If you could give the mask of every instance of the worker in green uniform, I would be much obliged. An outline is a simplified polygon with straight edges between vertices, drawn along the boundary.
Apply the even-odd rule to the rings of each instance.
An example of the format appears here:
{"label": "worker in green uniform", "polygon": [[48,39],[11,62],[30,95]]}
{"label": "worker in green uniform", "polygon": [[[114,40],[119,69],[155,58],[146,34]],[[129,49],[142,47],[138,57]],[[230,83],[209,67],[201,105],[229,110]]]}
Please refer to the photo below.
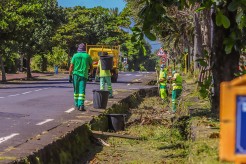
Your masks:
{"label": "worker in green uniform", "polygon": [[74,54],[72,58],[69,70],[69,82],[72,83],[73,81],[74,93],[74,103],[75,109],[82,111],[85,111],[84,103],[85,99],[85,93],[86,85],[88,78],[88,71],[90,68],[90,74],[94,73],[93,72],[92,59],[90,55],[86,53],[86,51],[85,44],[81,43],[83,44],[79,44],[78,48],[77,53]]}
{"label": "worker in green uniform", "polygon": [[178,97],[181,95],[182,89],[182,79],[181,75],[174,70],[172,73],[172,76],[173,74],[171,81],[172,79],[172,88],[173,86],[172,95],[172,111],[175,112],[176,112],[177,102]]}
{"label": "worker in green uniform", "polygon": [[163,101],[164,102],[168,102],[167,91],[167,69],[165,68],[165,64],[162,64],[160,68],[161,68],[160,71],[159,78],[160,94],[161,98]]}
{"label": "worker in green uniform", "polygon": [[[109,70],[103,70],[101,64],[101,60],[98,61],[98,66],[96,71],[96,75],[100,77],[100,90],[105,90],[105,86],[107,83],[107,88],[109,92],[109,98],[113,98],[113,93],[111,81],[111,71]],[[105,56],[109,54],[106,52],[103,53],[104,57]]]}

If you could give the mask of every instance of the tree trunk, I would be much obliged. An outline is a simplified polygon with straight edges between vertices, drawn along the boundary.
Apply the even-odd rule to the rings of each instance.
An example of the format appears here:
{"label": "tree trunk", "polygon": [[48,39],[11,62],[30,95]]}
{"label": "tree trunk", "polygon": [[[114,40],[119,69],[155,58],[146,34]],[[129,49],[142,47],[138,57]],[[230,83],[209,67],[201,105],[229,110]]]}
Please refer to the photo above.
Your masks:
{"label": "tree trunk", "polygon": [[6,82],[6,75],[3,61],[2,56],[1,54],[0,57],[0,61],[2,74],[2,82]]}
{"label": "tree trunk", "polygon": [[27,55],[27,61],[26,65],[27,69],[27,79],[28,79],[32,78],[30,64],[30,59],[31,59],[29,55]]}
{"label": "tree trunk", "polygon": [[198,67],[198,62],[196,60],[202,56],[202,37],[201,26],[199,18],[200,17],[198,13],[195,13],[194,16],[194,43],[194,69],[195,71]]}
{"label": "tree trunk", "polygon": [[[230,36],[230,28],[226,29],[222,27],[214,26],[214,33],[212,50],[211,57],[211,61],[212,71],[214,83],[214,96],[212,96],[212,112],[218,114],[219,114],[219,110],[220,90],[220,83],[224,81],[228,81],[232,80],[235,76],[234,75],[235,72],[237,72],[240,55],[238,51],[237,51],[233,48],[231,53],[230,54],[226,54],[224,50],[225,48],[223,44],[224,39]],[[236,24],[235,19],[236,13],[234,12],[235,13],[230,12],[227,16],[231,22],[231,28],[235,28]],[[215,22],[215,14],[213,14],[213,22]]]}
{"label": "tree trunk", "polygon": [[209,53],[210,55],[211,49],[211,22],[212,24],[211,19],[211,10],[210,10],[206,9],[208,10],[203,10],[203,31],[204,41],[206,48],[206,49]]}
{"label": "tree trunk", "polygon": [[42,60],[41,71],[43,72],[47,70],[47,59],[44,55],[43,53],[41,56]]}
{"label": "tree trunk", "polygon": [[23,68],[24,64],[23,65],[24,61],[23,63],[24,57],[21,53],[20,62],[20,66],[19,71],[22,72],[23,72]]}

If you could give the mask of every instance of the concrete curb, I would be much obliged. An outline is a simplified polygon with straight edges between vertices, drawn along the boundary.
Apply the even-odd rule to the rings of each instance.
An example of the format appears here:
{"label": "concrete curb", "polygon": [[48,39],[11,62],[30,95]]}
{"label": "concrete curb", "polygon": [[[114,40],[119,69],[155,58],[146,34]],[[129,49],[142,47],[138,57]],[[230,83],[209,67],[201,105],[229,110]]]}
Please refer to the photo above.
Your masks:
{"label": "concrete curb", "polygon": [[94,110],[91,104],[90,108],[91,112],[81,114],[73,119],[63,123],[56,127],[44,132],[41,134],[32,138],[21,144],[16,147],[11,148],[1,153],[0,151],[0,163],[30,163],[35,164],[46,163],[78,163],[85,155],[89,148],[92,144],[91,137],[91,130],[102,130],[106,131],[108,128],[107,124],[107,120],[105,120],[105,114],[112,113],[122,113],[126,112],[130,108],[135,107],[141,102],[142,98],[147,97],[156,96],[158,92],[156,87],[151,87],[151,88],[136,90],[138,91],[128,91],[121,96],[121,98],[115,101],[110,101],[106,110]]}

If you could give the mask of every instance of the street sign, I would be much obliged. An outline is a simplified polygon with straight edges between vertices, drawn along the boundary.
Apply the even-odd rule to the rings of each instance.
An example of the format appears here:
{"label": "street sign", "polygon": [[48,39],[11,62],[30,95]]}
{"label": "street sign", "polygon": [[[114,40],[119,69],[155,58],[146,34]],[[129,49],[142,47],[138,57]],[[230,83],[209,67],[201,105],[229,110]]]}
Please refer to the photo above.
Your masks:
{"label": "street sign", "polygon": [[219,156],[221,161],[227,161],[234,162],[238,164],[246,163],[246,74],[230,81],[225,81],[220,84],[220,137]]}
{"label": "street sign", "polygon": [[236,105],[237,103],[236,112],[237,117],[236,126],[236,151],[235,149],[236,154],[246,154],[246,96],[237,96]]}
{"label": "street sign", "polygon": [[167,58],[167,54],[166,53],[163,49],[164,48],[160,48],[157,53],[157,56],[164,58]]}

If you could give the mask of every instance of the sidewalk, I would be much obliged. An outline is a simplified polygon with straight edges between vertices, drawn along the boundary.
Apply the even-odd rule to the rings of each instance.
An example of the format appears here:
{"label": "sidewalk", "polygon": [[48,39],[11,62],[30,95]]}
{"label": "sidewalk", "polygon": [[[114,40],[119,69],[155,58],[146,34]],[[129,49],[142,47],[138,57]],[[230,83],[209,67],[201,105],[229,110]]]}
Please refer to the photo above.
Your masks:
{"label": "sidewalk", "polygon": [[[18,80],[22,79],[26,79],[27,76],[26,73],[25,73],[19,72],[21,73],[6,73],[6,77],[7,81]],[[40,77],[53,76],[57,75],[51,72],[47,73],[32,73],[32,77],[35,78]],[[0,81],[1,83],[2,79],[0,76]],[[59,74],[63,74],[65,73],[61,73]],[[1,73],[0,75],[1,77]]]}

